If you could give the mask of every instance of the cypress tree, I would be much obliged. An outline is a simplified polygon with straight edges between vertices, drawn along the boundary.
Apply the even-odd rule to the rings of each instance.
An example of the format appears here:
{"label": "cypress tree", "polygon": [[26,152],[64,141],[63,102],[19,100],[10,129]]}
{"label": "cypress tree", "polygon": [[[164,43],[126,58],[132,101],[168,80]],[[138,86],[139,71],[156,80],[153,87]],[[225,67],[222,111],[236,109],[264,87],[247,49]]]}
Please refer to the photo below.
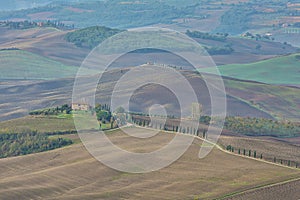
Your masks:
{"label": "cypress tree", "polygon": [[228,145],[226,148],[226,150],[231,151],[231,145]]}
{"label": "cypress tree", "polygon": [[249,157],[251,157],[251,150],[249,150]]}
{"label": "cypress tree", "polygon": [[246,154],[246,150],[244,148],[243,153],[244,157]]}
{"label": "cypress tree", "polygon": [[256,151],[254,151],[254,158],[256,158]]}

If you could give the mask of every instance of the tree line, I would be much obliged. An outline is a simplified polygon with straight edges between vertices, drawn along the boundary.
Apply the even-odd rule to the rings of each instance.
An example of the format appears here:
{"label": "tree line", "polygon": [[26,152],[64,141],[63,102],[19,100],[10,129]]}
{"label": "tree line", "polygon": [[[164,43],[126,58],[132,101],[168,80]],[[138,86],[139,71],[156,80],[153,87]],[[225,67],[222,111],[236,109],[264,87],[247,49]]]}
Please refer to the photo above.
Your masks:
{"label": "tree line", "polygon": [[285,137],[295,137],[300,135],[300,125],[296,123],[293,123],[289,121],[280,121],[269,119],[262,118],[238,117],[226,117],[224,128],[231,131],[250,136],[262,136]]}
{"label": "tree line", "polygon": [[11,21],[2,21],[0,22],[0,26],[4,27],[8,27],[10,29],[27,29],[39,27],[51,27],[64,30],[73,29],[74,29],[74,25],[68,26],[63,23],[59,21],[54,20],[56,21],[47,20],[39,22],[38,22],[26,20],[24,21],[17,21],[19,22]]}
{"label": "tree line", "polygon": [[163,123],[159,122],[159,120],[156,122],[151,122],[150,119],[144,118],[138,115],[131,115],[131,117],[128,121],[135,124],[139,126],[146,127],[150,127],[156,129],[167,131],[175,132],[178,133],[189,134],[204,138],[205,139],[207,139],[208,135],[207,133],[207,129],[191,126],[193,125],[188,123],[183,123],[183,125],[179,126],[178,123],[173,122],[169,123]]}
{"label": "tree line", "polygon": [[53,108],[49,108],[37,110],[31,111],[30,110],[29,115],[56,115],[64,113],[66,114],[70,114],[72,110],[72,107],[70,105],[66,104],[63,104],[65,105],[55,107]]}
{"label": "tree line", "polygon": [[[236,148],[231,145],[227,145],[226,148],[226,150],[232,152],[232,153],[236,153],[240,155],[251,157],[259,159],[263,159],[267,160],[267,159],[268,158],[264,158],[263,153],[258,154],[256,150],[250,150],[238,148]],[[298,168],[299,167],[299,163],[294,161],[282,159],[280,159],[276,157],[274,157],[273,160],[271,160],[271,162],[273,162],[277,164],[286,165],[286,166]]]}
{"label": "tree line", "polygon": [[186,33],[189,37],[196,38],[204,39],[209,40],[220,41],[225,42],[228,36],[228,34],[226,33],[223,34],[223,33],[212,34],[198,31],[193,31],[187,30]]}

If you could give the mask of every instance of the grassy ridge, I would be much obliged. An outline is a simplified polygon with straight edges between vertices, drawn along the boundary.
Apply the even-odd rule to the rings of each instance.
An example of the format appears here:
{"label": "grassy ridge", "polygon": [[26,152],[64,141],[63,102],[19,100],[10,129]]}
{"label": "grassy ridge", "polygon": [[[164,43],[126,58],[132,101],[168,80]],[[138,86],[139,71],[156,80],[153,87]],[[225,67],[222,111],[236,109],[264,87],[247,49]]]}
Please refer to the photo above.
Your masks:
{"label": "grassy ridge", "polygon": [[26,51],[20,50],[2,50],[0,53],[0,79],[52,79],[59,78],[74,77],[79,67],[69,66],[65,65],[61,63],[38,55]]}
{"label": "grassy ridge", "polygon": [[[284,56],[253,63],[247,64],[234,64],[221,66],[219,67],[220,73],[224,76],[226,76],[245,80],[249,80],[261,82],[271,84],[300,84],[300,75],[299,71],[300,63],[300,54],[294,54],[292,55]],[[213,72],[210,68],[201,69],[201,73],[202,72],[212,73]]]}

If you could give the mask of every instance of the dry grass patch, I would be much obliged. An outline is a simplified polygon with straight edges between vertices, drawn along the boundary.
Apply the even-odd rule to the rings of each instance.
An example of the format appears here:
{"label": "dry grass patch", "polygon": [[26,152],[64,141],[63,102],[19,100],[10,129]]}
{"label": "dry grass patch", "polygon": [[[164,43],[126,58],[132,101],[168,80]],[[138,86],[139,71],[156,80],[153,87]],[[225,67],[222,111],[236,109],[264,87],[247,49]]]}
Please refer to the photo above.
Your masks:
{"label": "dry grass patch", "polygon": [[[52,151],[20,157],[4,159],[0,159],[0,196],[4,199],[35,199],[39,198],[46,199],[138,199],[192,199],[196,198],[206,199],[210,199],[224,195],[235,191],[239,191],[254,187],[258,185],[277,182],[291,178],[300,176],[300,171],[276,166],[249,159],[227,154],[215,148],[206,158],[200,160],[198,157],[199,147],[203,141],[195,140],[189,149],[181,158],[171,165],[165,168],[155,172],[143,174],[129,174],[116,171],[109,168],[94,159],[85,149],[80,143],[69,147]],[[172,139],[173,134],[163,133],[149,139],[149,143],[129,137],[118,131],[114,131],[108,135],[111,140],[130,151],[150,151],[163,145]],[[136,131],[148,131],[145,129],[133,129]]]}

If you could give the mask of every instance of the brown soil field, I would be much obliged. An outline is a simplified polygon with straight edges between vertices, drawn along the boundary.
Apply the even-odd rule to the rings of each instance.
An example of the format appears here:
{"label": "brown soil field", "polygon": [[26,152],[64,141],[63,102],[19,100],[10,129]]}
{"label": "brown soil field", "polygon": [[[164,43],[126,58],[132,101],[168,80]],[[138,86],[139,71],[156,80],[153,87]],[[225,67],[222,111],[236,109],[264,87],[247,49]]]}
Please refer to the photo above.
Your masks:
{"label": "brown soil field", "polygon": [[[93,158],[80,143],[64,148],[46,152],[18,157],[0,159],[0,199],[98,199],[198,199],[211,199],[221,197],[227,194],[246,190],[257,187],[259,185],[266,185],[292,179],[300,176],[300,171],[298,170],[277,166],[259,161],[228,154],[215,148],[208,156],[203,159],[198,159],[198,154],[202,141],[196,139],[185,154],[175,162],[169,166],[158,171],[144,174],[132,174],[119,172],[111,169],[105,166]],[[148,152],[158,148],[169,142],[174,135],[169,133],[162,133],[148,139],[142,139],[132,138],[119,131],[115,131],[107,134],[112,142],[129,151],[136,152]],[[131,128],[135,131],[147,131],[147,129],[143,129]],[[110,156],[118,156],[113,154]]]}
{"label": "brown soil field", "polygon": [[297,180],[285,183],[276,184],[272,186],[269,186],[244,192],[240,194],[227,198],[223,198],[223,200],[254,200],[252,199],[259,200],[277,200],[290,199],[294,199],[296,200],[300,198],[300,181],[298,178]]}
{"label": "brown soil field", "polygon": [[220,137],[219,144],[226,148],[227,145],[232,145],[235,149],[235,153],[238,153],[238,149],[241,149],[241,155],[244,149],[248,150],[257,151],[258,158],[262,153],[264,160],[273,162],[276,156],[276,162],[279,163],[281,159],[287,161],[293,161],[293,167],[295,162],[300,163],[300,146],[296,145],[297,140],[296,138],[294,143],[293,138],[290,138],[289,141],[285,141],[285,139],[269,137],[257,137],[235,136],[224,136],[224,135]]}
{"label": "brown soil field", "polygon": [[80,66],[82,62],[87,55],[90,51],[90,50],[79,48],[71,43],[67,42],[64,38],[68,31],[63,31],[52,28],[35,28],[23,30],[12,30],[5,28],[0,28],[1,33],[0,40],[0,49],[13,47],[28,51],[43,56],[62,62],[68,65]]}

